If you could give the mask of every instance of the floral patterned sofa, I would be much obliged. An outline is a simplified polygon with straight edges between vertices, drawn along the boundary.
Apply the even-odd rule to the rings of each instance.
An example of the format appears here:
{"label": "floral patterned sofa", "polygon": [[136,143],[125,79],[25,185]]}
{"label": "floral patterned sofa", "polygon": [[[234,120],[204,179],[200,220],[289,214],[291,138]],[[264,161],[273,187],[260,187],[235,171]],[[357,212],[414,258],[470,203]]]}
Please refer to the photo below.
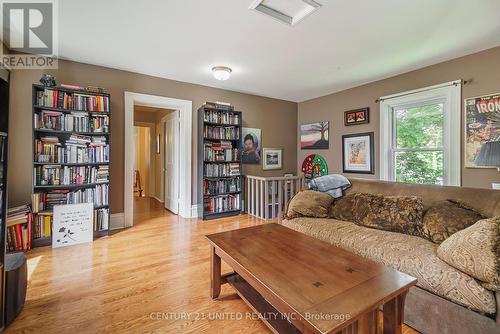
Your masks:
{"label": "floral patterned sofa", "polygon": [[[291,219],[284,219],[280,224],[297,231],[328,242],[347,250],[411,275],[418,279],[417,286],[411,289],[405,304],[405,323],[423,333],[500,333],[499,301],[500,295],[499,291],[488,290],[476,279],[440,259],[437,254],[438,244],[418,236],[370,228],[349,221],[327,218],[298,217]],[[500,191],[485,189],[415,185],[370,180],[352,179],[352,187],[346,191],[346,195],[357,193],[380,194],[388,196],[421,196],[425,210],[437,202],[449,199],[454,199],[466,202],[487,217],[500,216]]]}

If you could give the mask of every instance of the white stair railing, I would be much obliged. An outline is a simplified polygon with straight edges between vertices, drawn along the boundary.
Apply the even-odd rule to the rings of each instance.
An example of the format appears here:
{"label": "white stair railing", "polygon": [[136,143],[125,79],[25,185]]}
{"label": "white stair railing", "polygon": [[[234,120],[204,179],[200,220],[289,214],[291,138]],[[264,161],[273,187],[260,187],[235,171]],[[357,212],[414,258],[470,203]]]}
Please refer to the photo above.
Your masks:
{"label": "white stair railing", "polygon": [[280,218],[283,210],[287,205],[291,198],[298,192],[304,188],[304,179],[303,175],[297,176],[267,177],[247,175],[245,207],[248,214],[263,219],[271,219]]}

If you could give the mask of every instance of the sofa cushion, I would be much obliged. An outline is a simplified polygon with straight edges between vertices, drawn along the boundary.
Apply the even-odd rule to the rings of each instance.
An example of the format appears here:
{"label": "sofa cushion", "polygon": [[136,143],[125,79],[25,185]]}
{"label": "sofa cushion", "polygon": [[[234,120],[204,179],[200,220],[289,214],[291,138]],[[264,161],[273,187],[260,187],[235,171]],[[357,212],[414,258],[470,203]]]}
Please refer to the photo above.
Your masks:
{"label": "sofa cushion", "polygon": [[285,215],[286,219],[290,219],[300,217],[314,217],[323,218],[328,217],[329,210],[332,203],[334,199],[328,194],[316,191],[309,190],[305,190],[297,193],[291,200],[288,205],[287,211]]}
{"label": "sofa cushion", "polygon": [[371,229],[348,222],[331,219],[307,218],[298,218],[290,220],[283,220],[282,225],[330,243],[364,257],[370,259],[411,275],[418,279],[417,286],[451,301],[479,312],[483,312],[492,314],[496,312],[495,298],[492,292],[486,289],[472,277],[454,268],[438,258],[436,253],[437,245],[429,241],[419,237],[379,230]]}
{"label": "sofa cushion", "polygon": [[445,201],[440,201],[428,209],[423,218],[423,236],[435,243],[439,244],[455,233],[469,226],[482,219],[486,218],[480,213],[472,208],[464,202],[455,200],[447,200]]}
{"label": "sofa cushion", "polygon": [[471,226],[455,233],[447,239],[438,247],[437,252],[439,258],[456,268],[485,283],[482,285],[489,289],[500,291],[500,216],[488,219],[480,220]]}
{"label": "sofa cushion", "polygon": [[353,209],[355,205],[355,200],[357,193],[347,195],[335,200],[331,208],[329,216],[336,219],[346,221],[354,222],[354,211]]}
{"label": "sofa cushion", "polygon": [[368,194],[360,193],[356,195],[354,217],[356,223],[368,227],[389,231],[402,233],[410,235],[417,235],[420,229],[423,213],[423,201],[421,197],[413,196],[385,196],[378,194]]}

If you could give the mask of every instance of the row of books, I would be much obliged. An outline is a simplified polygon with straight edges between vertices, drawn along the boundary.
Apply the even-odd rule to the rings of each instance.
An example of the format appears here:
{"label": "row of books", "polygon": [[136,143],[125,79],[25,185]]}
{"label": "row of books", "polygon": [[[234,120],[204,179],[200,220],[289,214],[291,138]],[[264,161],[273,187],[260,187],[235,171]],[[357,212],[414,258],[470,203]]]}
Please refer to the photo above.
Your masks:
{"label": "row of books", "polygon": [[61,84],[60,87],[63,88],[75,90],[79,90],[84,91],[96,93],[107,93],[107,89],[105,88],[93,86],[83,86],[72,84]]}
{"label": "row of books", "polygon": [[[46,238],[50,238],[52,234],[53,214],[51,213],[43,213],[36,215],[33,224],[33,239]],[[93,231],[99,231],[108,230],[109,226],[109,209],[107,208],[94,209],[93,224]]]}
{"label": "row of books", "polygon": [[240,115],[234,113],[221,111],[211,110],[205,110],[204,113],[204,121],[207,122],[215,123],[228,124],[239,125],[240,123]]}
{"label": "row of books", "polygon": [[40,214],[36,215],[34,220],[33,223],[33,239],[46,238],[47,238],[51,237],[52,223],[53,218],[52,214],[48,213],[44,213],[46,214]]}
{"label": "row of books", "polygon": [[60,91],[56,89],[45,89],[42,91],[37,91],[37,105],[43,107],[47,107],[78,110],[96,112],[109,112],[109,96],[93,95]]}
{"label": "row of books", "polygon": [[208,179],[203,180],[203,191],[204,195],[215,195],[223,193],[233,192],[237,192],[241,190],[241,180],[238,176],[234,178],[215,180],[206,180]]}
{"label": "row of books", "polygon": [[39,139],[35,139],[34,147],[35,160],[36,162],[47,163],[105,163],[109,162],[110,154],[110,147],[106,143],[106,138],[99,136],[88,142],[82,142],[69,139],[62,145],[57,137],[43,137]]}
{"label": "row of books", "polygon": [[98,209],[94,210],[94,221],[93,219],[94,225],[94,231],[99,231],[108,230],[109,226],[109,209],[107,208],[100,208],[102,209]]}
{"label": "row of books", "polygon": [[86,113],[74,112],[70,114],[66,114],[59,112],[42,110],[40,113],[34,113],[34,125],[36,129],[46,129],[60,131],[92,132],[101,133],[107,133],[109,129],[109,116],[105,115],[90,116]]}
{"label": "row of books", "polygon": [[56,190],[45,192],[41,192],[32,194],[32,209],[34,213],[37,213],[46,210],[52,210],[54,205],[88,203],[92,203],[96,206],[101,206],[108,205],[109,188],[108,184],[102,184],[91,188],[81,189],[73,191],[65,190]]}
{"label": "row of books", "polygon": [[42,166],[36,166],[34,169],[35,180],[34,181],[35,186],[58,185],[78,185],[107,182],[109,179],[109,165],[104,165],[96,167],[82,166],[74,166],[44,165]]}
{"label": "row of books", "polygon": [[240,194],[236,194],[234,195],[226,195],[214,197],[206,198],[204,201],[204,212],[205,214],[226,212],[227,211],[240,210]]}
{"label": "row of books", "polygon": [[234,161],[239,160],[239,154],[240,152],[238,148],[232,148],[231,142],[222,141],[219,143],[204,143],[204,161]]}
{"label": "row of books", "polygon": [[204,128],[204,137],[210,139],[233,140],[239,140],[239,128],[237,128],[233,126],[225,126],[227,127],[219,126],[211,126],[205,125]]}
{"label": "row of books", "polygon": [[31,247],[31,241],[32,227],[31,225],[33,216],[32,216],[30,208],[28,205],[24,205],[8,209],[7,218],[7,251],[28,251]]}
{"label": "row of books", "polygon": [[237,176],[241,174],[240,168],[240,164],[238,163],[212,164],[208,163],[204,165],[204,176],[209,177],[220,177]]}

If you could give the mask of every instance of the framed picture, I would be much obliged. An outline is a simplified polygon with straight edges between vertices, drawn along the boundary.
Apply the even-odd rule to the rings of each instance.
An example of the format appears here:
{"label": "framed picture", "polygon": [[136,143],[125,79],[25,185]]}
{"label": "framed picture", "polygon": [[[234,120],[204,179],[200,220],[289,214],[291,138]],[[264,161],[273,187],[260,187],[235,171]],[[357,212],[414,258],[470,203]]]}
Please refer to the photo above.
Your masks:
{"label": "framed picture", "polygon": [[263,169],[266,170],[282,169],[282,149],[272,148],[263,148]]}
{"label": "framed picture", "polygon": [[364,124],[368,124],[369,122],[369,108],[368,107],[344,112],[344,125],[346,126]]}
{"label": "framed picture", "polygon": [[260,164],[261,136],[261,129],[251,128],[247,128],[243,127],[242,130],[242,150],[241,159],[242,163],[247,164]]}
{"label": "framed picture", "polygon": [[300,135],[301,143],[301,149],[329,149],[329,123],[330,122],[326,121],[314,123],[301,125],[301,131]]}
{"label": "framed picture", "polygon": [[375,173],[374,162],[374,135],[373,131],[368,133],[352,134],[342,136],[343,145],[342,146],[343,168],[343,173],[350,173],[373,174]]}
{"label": "framed picture", "polygon": [[476,166],[474,162],[480,150],[482,144],[494,141],[500,141],[500,93],[468,98],[464,99],[465,121],[464,166],[470,168],[490,168],[492,167]]}

